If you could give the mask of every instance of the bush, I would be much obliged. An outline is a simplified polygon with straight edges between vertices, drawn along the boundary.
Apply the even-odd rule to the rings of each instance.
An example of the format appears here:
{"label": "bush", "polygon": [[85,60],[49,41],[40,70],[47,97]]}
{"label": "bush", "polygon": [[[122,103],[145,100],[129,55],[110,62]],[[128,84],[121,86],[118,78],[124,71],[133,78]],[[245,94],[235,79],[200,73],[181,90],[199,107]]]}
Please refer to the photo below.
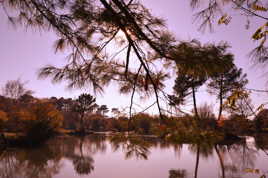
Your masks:
{"label": "bush", "polygon": [[253,122],[241,116],[237,115],[231,115],[228,120],[224,120],[223,123],[222,128],[225,133],[228,133],[237,135],[241,135],[248,134],[254,131],[254,129]]}
{"label": "bush", "polygon": [[155,119],[152,117],[150,115],[141,113],[141,114],[134,115],[132,119],[132,123],[133,129],[137,132],[141,134],[150,134],[152,133],[151,129]]}
{"label": "bush", "polygon": [[60,128],[62,124],[63,118],[62,114],[51,104],[49,103],[35,103],[35,104],[28,108],[22,109],[17,113],[17,117],[18,117],[20,121],[19,123],[25,136],[24,140],[28,143],[33,144],[41,142],[48,138],[52,135]]}
{"label": "bush", "polygon": [[260,111],[254,119],[255,128],[257,132],[265,131],[268,127],[268,109],[262,109],[264,110]]}
{"label": "bush", "polygon": [[90,129],[94,131],[106,131],[106,124],[107,126],[106,122],[107,124],[105,117],[104,119],[103,115],[99,114],[93,114],[89,115],[87,120],[89,124],[88,124]]}
{"label": "bush", "polygon": [[129,121],[127,118],[123,117],[119,117],[118,119],[111,119],[111,125],[110,123],[111,127],[110,130],[114,131],[123,132],[128,131]]}

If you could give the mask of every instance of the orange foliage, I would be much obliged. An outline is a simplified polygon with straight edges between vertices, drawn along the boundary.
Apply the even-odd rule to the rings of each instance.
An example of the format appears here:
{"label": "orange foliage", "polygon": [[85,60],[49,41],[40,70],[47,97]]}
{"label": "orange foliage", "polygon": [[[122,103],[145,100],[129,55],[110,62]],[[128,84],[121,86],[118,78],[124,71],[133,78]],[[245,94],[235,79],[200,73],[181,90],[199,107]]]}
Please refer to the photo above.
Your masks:
{"label": "orange foliage", "polygon": [[4,122],[8,120],[8,118],[6,112],[0,110],[0,122]]}
{"label": "orange foliage", "polygon": [[21,109],[21,110],[17,112],[17,116],[19,119],[21,121],[28,125],[29,124],[32,122],[44,122],[48,124],[50,128],[56,129],[57,128],[61,127],[63,121],[63,117],[60,111],[57,110],[53,104],[49,103],[39,102],[40,103],[36,103],[30,107]]}

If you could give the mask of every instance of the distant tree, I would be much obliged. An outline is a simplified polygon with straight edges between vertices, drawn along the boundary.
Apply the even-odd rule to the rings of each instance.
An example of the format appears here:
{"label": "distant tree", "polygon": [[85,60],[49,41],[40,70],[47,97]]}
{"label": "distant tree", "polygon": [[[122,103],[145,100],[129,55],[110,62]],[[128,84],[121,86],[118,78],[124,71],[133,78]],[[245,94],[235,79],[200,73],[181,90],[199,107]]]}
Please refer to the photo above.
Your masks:
{"label": "distant tree", "polygon": [[205,130],[212,130],[216,128],[216,121],[215,116],[213,112],[213,106],[209,105],[206,103],[203,104],[197,108],[197,113],[198,111],[199,117],[201,122],[198,123],[198,127]]}
{"label": "distant tree", "polygon": [[50,97],[50,101],[57,107],[57,109],[63,112],[71,112],[74,104],[76,102],[70,98],[62,98],[64,97],[58,98],[52,97],[51,99]]}
{"label": "distant tree", "polygon": [[246,74],[244,74],[243,75],[241,67],[239,70],[233,63],[233,55],[228,54],[223,56],[223,57],[227,58],[227,59],[233,67],[227,68],[228,69],[221,72],[216,73],[210,77],[210,81],[207,86],[208,86],[208,89],[209,93],[214,94],[216,95],[220,102],[219,106],[218,121],[221,117],[221,116],[223,108],[224,99],[227,99],[232,93],[235,90],[244,88],[248,81],[246,78]]}
{"label": "distant tree", "polygon": [[73,111],[79,114],[80,126],[80,132],[83,133],[85,132],[85,126],[84,128],[85,118],[87,117],[85,117],[87,113],[92,113],[95,108],[97,107],[96,100],[92,95],[84,93],[85,94],[81,94],[75,101],[75,103],[73,107]]}
{"label": "distant tree", "polygon": [[31,95],[29,94],[25,94],[21,96],[20,96],[18,100],[21,104],[29,104],[33,102],[34,102],[35,98]]}
{"label": "distant tree", "polygon": [[21,81],[22,80],[18,79],[16,80],[9,80],[2,89],[2,92],[5,97],[8,97],[14,99],[18,99],[22,96],[27,94],[28,95],[32,95],[34,91],[26,89],[25,86],[26,83]]}
{"label": "distant tree", "polygon": [[64,116],[63,127],[67,129],[72,129],[76,130],[80,127],[80,123],[78,121],[77,123],[77,118],[79,114],[79,113],[76,112],[74,108],[76,104],[76,100],[74,100],[71,98],[67,98],[59,97],[61,98],[52,97],[49,99],[49,103],[50,101],[63,115]]}
{"label": "distant tree", "polygon": [[119,114],[119,109],[117,108],[112,108],[111,111],[114,115],[114,117],[117,117]]}
{"label": "distant tree", "polygon": [[206,102],[205,104],[204,104],[199,107],[198,108],[198,112],[200,116],[200,118],[205,119],[210,119],[214,120],[215,118],[215,116],[213,112],[213,108],[212,106],[207,104]]}
{"label": "distant tree", "polygon": [[107,105],[100,105],[102,106],[98,107],[97,112],[98,113],[102,114],[103,115],[104,115],[109,112],[109,108],[108,110]]}

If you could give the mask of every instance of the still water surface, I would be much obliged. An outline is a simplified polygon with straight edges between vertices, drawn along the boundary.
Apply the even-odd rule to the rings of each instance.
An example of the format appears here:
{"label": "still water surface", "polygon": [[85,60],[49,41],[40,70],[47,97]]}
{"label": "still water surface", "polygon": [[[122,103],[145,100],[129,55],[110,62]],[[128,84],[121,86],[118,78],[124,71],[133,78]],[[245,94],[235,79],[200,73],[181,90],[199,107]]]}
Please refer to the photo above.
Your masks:
{"label": "still water surface", "polygon": [[83,138],[75,137],[60,137],[49,140],[48,143],[39,148],[25,149],[13,149],[5,150],[0,152],[0,178],[79,178],[83,177],[90,178],[190,178],[194,177],[203,178],[259,178],[263,175],[268,176],[268,156],[266,152],[268,145],[264,143],[268,136],[258,137],[256,141],[252,138],[247,141],[230,145],[213,145],[203,144],[199,145],[189,144],[173,144],[161,142],[152,139],[145,141],[142,139],[134,138],[129,140],[122,138],[108,138],[104,136],[96,135]]}

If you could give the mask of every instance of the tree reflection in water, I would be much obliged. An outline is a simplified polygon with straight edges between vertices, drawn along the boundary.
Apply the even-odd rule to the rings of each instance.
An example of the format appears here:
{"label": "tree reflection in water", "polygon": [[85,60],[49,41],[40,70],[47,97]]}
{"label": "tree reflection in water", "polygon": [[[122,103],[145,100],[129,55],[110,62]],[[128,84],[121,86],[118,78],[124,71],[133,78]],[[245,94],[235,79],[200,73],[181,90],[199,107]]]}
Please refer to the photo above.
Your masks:
{"label": "tree reflection in water", "polygon": [[73,137],[59,137],[50,140],[45,144],[37,148],[25,149],[21,149],[5,150],[0,153],[0,178],[51,178],[61,170],[62,164],[61,159],[68,159],[72,161],[74,169],[79,175],[84,174],[82,175],[89,174],[94,170],[94,162],[93,155],[98,152],[105,152],[106,148],[105,137],[101,136],[94,136],[90,137],[81,138]]}
{"label": "tree reflection in water", "polygon": [[197,144],[190,144],[188,148],[190,152],[193,152],[191,153],[196,154],[196,159],[194,173],[194,178],[197,178],[198,177],[198,173],[199,163],[200,155],[203,158],[207,159],[210,155],[211,157],[213,153],[213,145],[206,143],[201,143]]}
{"label": "tree reflection in water", "polygon": [[110,142],[112,146],[113,151],[117,151],[121,148],[122,150],[125,154],[125,158],[128,159],[135,157],[137,159],[142,159],[147,160],[148,158],[148,154],[150,153],[149,149],[151,145],[152,146],[150,142],[147,141],[140,137],[132,136],[134,137],[128,137],[124,135],[120,134],[120,135],[113,136],[110,140]]}
{"label": "tree reflection in water", "polygon": [[221,173],[219,177],[226,178],[240,178],[245,173],[245,169],[250,168],[254,168],[257,155],[257,151],[253,148],[248,146],[245,141],[231,145],[227,146],[228,145],[215,145],[215,149],[217,156],[218,156],[221,169]]}
{"label": "tree reflection in water", "polygon": [[189,145],[189,151],[196,155],[196,158],[194,168],[194,177],[197,178],[198,176],[198,170],[200,162],[200,157],[204,159],[206,159],[211,156],[214,156],[213,152],[214,150],[217,157],[218,157],[218,161],[220,166],[220,171],[219,178],[240,178],[245,172],[243,171],[247,168],[254,168],[257,155],[257,151],[253,148],[249,147],[245,142],[240,142],[242,143],[237,143],[232,145],[226,146],[228,145],[214,145],[206,143],[197,144],[193,144]]}
{"label": "tree reflection in water", "polygon": [[88,157],[82,156],[80,156],[75,158],[74,157],[73,162],[74,168],[77,173],[81,175],[90,174],[94,169],[94,161],[92,157],[86,156]]}
{"label": "tree reflection in water", "polygon": [[[147,138],[135,136],[128,137],[123,135],[119,135],[111,137],[107,137],[99,135],[92,135],[94,136],[80,137],[59,137],[50,140],[45,144],[39,148],[27,149],[16,149],[0,151],[0,178],[51,178],[59,172],[63,165],[64,160],[69,160],[73,164],[73,168],[78,175],[78,176],[91,174],[94,170],[94,155],[97,153],[102,153],[106,152],[107,144],[111,145],[112,151],[119,151],[124,153],[126,159],[130,159],[134,158],[143,160],[147,160],[154,148],[166,150],[173,150],[178,157],[182,152],[183,144],[175,144],[170,142],[160,141],[154,138]],[[197,178],[201,164],[206,164],[206,160],[211,157],[216,157],[219,167],[218,178],[238,178],[244,176],[246,168],[255,168],[255,162],[257,157],[258,149],[260,149],[265,152],[268,150],[268,142],[265,137],[256,137],[256,145],[250,146],[243,142],[230,145],[217,145],[205,143],[193,144],[188,144],[188,150],[195,159],[195,163],[192,165],[194,178]],[[169,178],[187,178],[191,173],[186,171],[191,168],[183,169],[180,168],[176,169],[172,169],[168,171]]]}
{"label": "tree reflection in water", "polygon": [[47,144],[41,147],[43,148],[33,149],[15,150],[5,151],[1,154],[0,169],[0,177],[3,178],[51,178],[58,173],[62,165],[61,166],[60,160],[62,156],[60,150],[59,152],[59,147],[52,149]]}
{"label": "tree reflection in water", "polygon": [[268,157],[268,139],[267,134],[259,134],[254,137],[255,141],[255,146],[258,150],[262,150]]}
{"label": "tree reflection in water", "polygon": [[94,169],[94,161],[92,157],[90,155],[86,156],[84,155],[83,151],[84,137],[80,137],[82,138],[79,138],[79,155],[74,154],[72,157],[74,169],[79,175],[86,175],[91,173]]}
{"label": "tree reflection in water", "polygon": [[183,169],[180,169],[176,170],[173,169],[169,170],[169,178],[187,178],[187,171]]}
{"label": "tree reflection in water", "polygon": [[[71,158],[73,163],[74,169],[78,175],[86,175],[91,173],[94,169],[94,160],[92,156],[98,152],[105,152],[106,150],[105,136],[99,135],[93,135],[95,136],[80,137],[78,138],[79,142],[79,144],[76,144],[76,146],[74,150],[73,155],[69,158]],[[78,153],[75,150],[79,150]]]}

